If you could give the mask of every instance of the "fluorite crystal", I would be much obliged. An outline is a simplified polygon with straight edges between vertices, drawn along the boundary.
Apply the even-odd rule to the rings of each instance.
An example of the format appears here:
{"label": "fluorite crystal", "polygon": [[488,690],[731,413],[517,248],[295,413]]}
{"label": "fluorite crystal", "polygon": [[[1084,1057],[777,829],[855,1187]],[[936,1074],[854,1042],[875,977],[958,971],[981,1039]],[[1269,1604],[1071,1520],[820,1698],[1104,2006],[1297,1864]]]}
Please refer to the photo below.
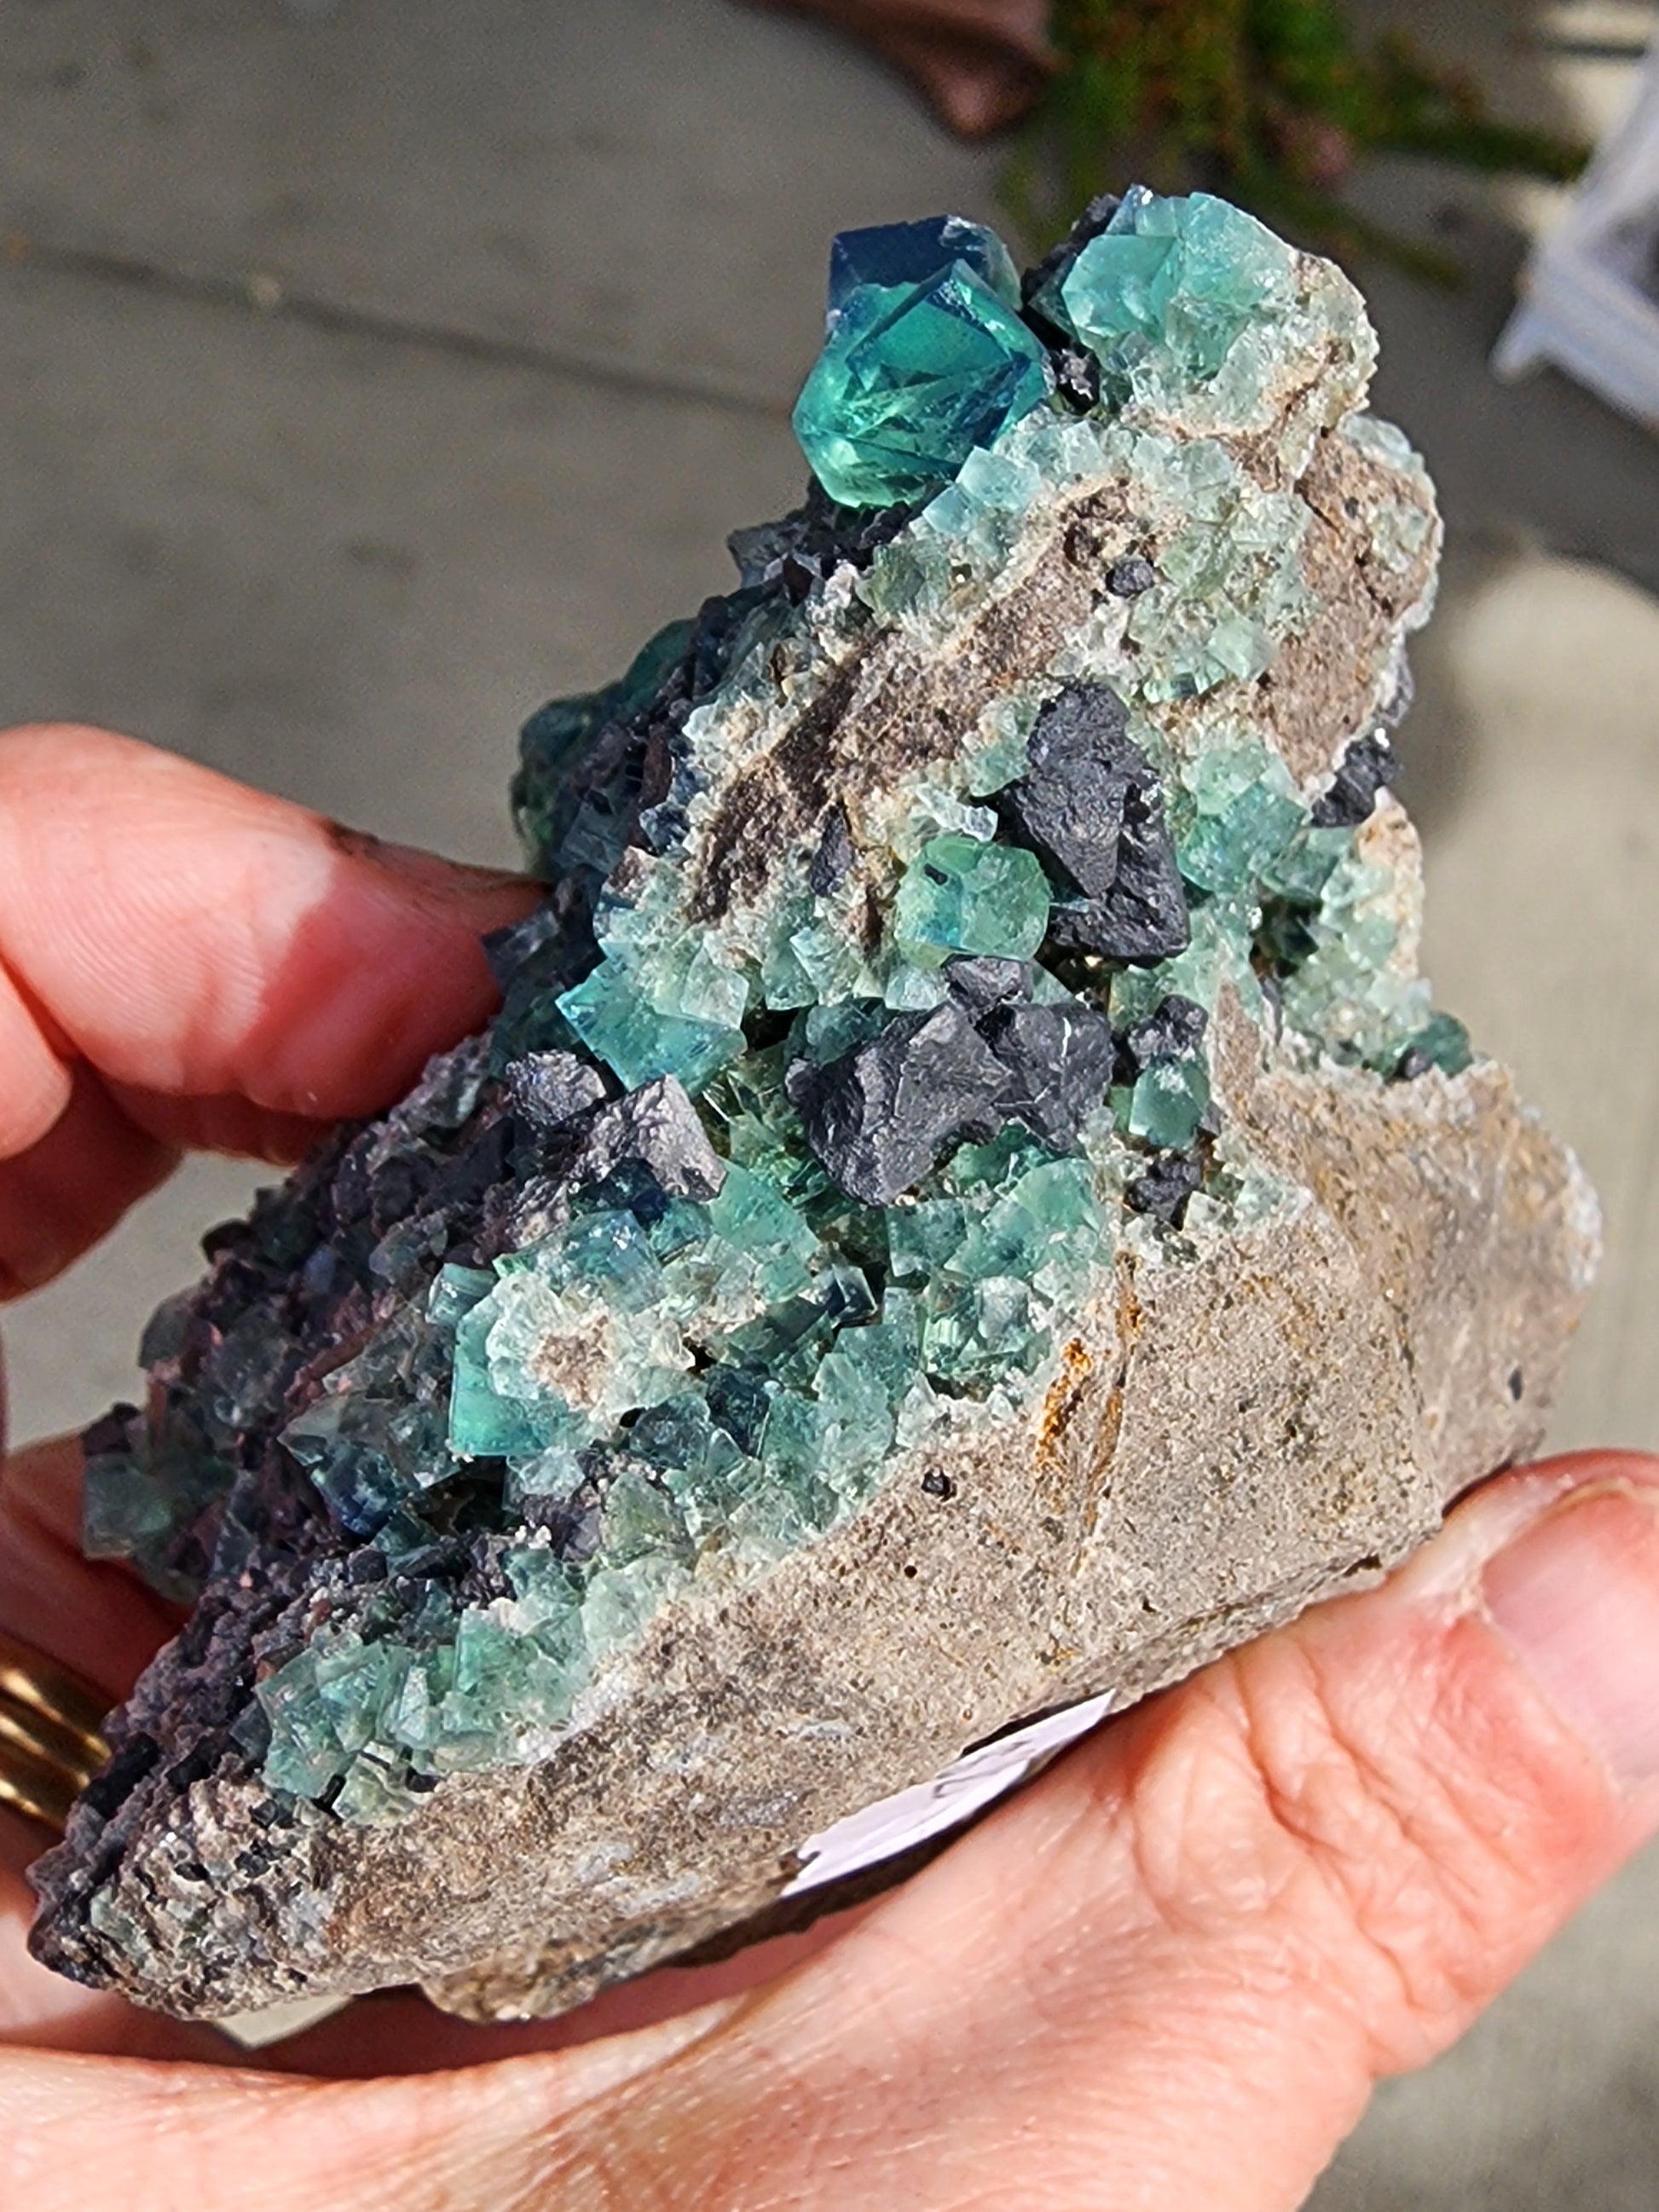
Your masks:
{"label": "fluorite crystal", "polygon": [[1006,306],[1018,313],[1021,304],[1020,278],[1005,244],[994,231],[956,215],[914,222],[876,227],[838,234],[831,245],[826,318],[832,331],[860,289],[872,285],[894,289],[927,283],[958,262]]}
{"label": "fluorite crystal", "polygon": [[343,1130],[243,1224],[213,1234],[210,1275],[150,1325],[147,1409],[120,1408],[88,1436],[86,1541],[197,1608],[110,1726],[116,1755],[41,1868],[40,1957],[186,2015],[410,1980],[479,2015],[547,2011],[761,1915],[792,1882],[809,1837],[1026,1716],[1109,1690],[1120,1703],[1402,1553],[1457,1488],[1535,1439],[1594,1253],[1594,1209],[1580,1178],[1416,973],[1420,874],[1383,727],[1407,696],[1402,641],[1427,610],[1437,534],[1427,479],[1403,441],[1362,411],[1372,339],[1346,280],[1213,199],[1105,203],[1022,285],[992,234],[955,218],[848,235],[835,251],[829,337],[796,418],[817,477],[798,513],[736,536],[740,584],[652,639],[619,682],[532,717],[514,801],[546,899],[491,945],[502,1009],[382,1120]]}
{"label": "fluorite crystal", "polygon": [[796,405],[794,427],[818,481],[832,498],[850,507],[885,507],[918,498],[948,483],[974,449],[990,446],[1007,427],[1042,403],[1049,381],[1044,349],[1018,315],[1018,286],[1006,248],[993,234],[956,216],[938,221],[843,234],[832,257],[828,339]]}
{"label": "fluorite crystal", "polygon": [[928,842],[899,883],[894,908],[893,941],[902,957],[925,968],[940,965],[951,951],[1023,960],[1036,953],[1047,933],[1051,894],[1036,854],[954,833]]}
{"label": "fluorite crystal", "polygon": [[1146,362],[1197,382],[1214,379],[1246,333],[1270,337],[1278,318],[1294,314],[1297,307],[1295,258],[1286,246],[1243,212],[1206,193],[1167,199],[1135,186],[1093,234],[1080,239],[1038,290],[1036,304],[1092,351],[1109,379]]}

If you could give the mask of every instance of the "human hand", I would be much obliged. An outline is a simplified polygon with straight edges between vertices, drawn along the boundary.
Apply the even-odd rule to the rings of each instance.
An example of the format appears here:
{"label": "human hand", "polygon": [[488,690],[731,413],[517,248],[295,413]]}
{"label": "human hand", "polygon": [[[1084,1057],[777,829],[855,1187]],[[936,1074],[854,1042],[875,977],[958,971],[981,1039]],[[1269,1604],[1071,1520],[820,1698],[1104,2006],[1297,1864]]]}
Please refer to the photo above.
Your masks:
{"label": "human hand", "polygon": [[[1321,1607],[1096,1733],[910,1882],[875,1905],[710,1970],[658,1972],[551,2026],[483,2030],[444,2018],[407,1994],[361,2001],[251,2069],[210,2028],[178,2026],[56,1978],[27,1958],[26,1865],[46,1838],[19,1817],[0,1815],[0,2203],[38,2212],[362,2212],[606,2211],[641,2203],[691,2212],[1290,2212],[1357,2118],[1375,2079],[1424,2063],[1455,2037],[1599,1881],[1659,1826],[1659,1462],[1603,1453],[1503,1476],[1457,1510],[1443,1534],[1377,1590]],[[291,1158],[327,1120],[387,1103],[431,1051],[482,1020],[491,1001],[476,935],[523,909],[527,887],[382,848],[147,749],[87,731],[0,736],[0,1284],[12,1294],[45,1280],[101,1234],[192,1145]],[[119,1692],[173,1625],[168,1611],[124,1571],[81,1559],[74,1445],[19,1451],[0,1477],[0,1626]]]}

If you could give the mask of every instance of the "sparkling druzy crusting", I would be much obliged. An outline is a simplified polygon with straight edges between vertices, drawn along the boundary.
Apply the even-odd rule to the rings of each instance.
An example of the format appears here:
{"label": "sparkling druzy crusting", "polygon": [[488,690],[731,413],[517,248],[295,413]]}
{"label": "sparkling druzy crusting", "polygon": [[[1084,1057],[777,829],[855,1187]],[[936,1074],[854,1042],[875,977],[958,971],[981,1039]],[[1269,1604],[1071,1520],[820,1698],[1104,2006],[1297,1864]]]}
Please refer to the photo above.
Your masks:
{"label": "sparkling druzy crusting", "polygon": [[1427,611],[1437,532],[1426,478],[1401,438],[1361,410],[1372,337],[1346,281],[1218,201],[1103,202],[1023,281],[991,233],[952,216],[837,240],[826,343],[796,415],[817,477],[796,514],[734,536],[739,585],[653,638],[617,684],[545,708],[526,725],[514,805],[545,901],[490,946],[503,1006],[383,1120],[346,1129],[210,1247],[211,1273],[150,1324],[149,1405],[119,1409],[88,1437],[87,1540],[198,1608],[112,1726],[118,1754],[41,1871],[43,1957],[184,2013],[413,1978],[481,2012],[554,2008],[737,1921],[777,1894],[807,1834],[1024,1714],[1110,1686],[1126,1697],[1405,1547],[1451,1491],[1534,1434],[1592,1241],[1582,1186],[1417,975],[1419,874],[1385,730],[1408,696],[1402,640]]}

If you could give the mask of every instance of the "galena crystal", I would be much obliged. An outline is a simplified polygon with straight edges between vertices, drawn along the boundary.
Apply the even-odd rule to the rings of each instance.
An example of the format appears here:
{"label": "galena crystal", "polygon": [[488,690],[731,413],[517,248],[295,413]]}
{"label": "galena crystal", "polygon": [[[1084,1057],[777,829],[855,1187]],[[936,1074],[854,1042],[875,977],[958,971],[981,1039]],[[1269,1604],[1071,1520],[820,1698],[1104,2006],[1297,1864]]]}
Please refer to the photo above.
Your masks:
{"label": "galena crystal", "polygon": [[150,1325],[149,1409],[120,1408],[88,1435],[86,1543],[198,1606],[110,1726],[116,1757],[40,1869],[40,1956],[185,2015],[411,1980],[481,2017],[560,2010],[602,1984],[767,1918],[812,1833],[1029,1715],[1110,1689],[1121,1703],[1404,1551],[1460,1486],[1535,1440],[1595,1251],[1594,1206],[1581,1179],[1417,975],[1420,877],[1385,731],[1408,696],[1402,641],[1427,612],[1437,533],[1426,478],[1402,439],[1362,411],[1373,341],[1346,280],[1217,200],[1104,202],[1022,283],[994,235],[957,217],[846,235],[834,251],[829,335],[796,416],[817,477],[801,510],[734,538],[740,585],[651,640],[621,680],[532,717],[514,801],[546,899],[491,946],[503,1006],[382,1120],[343,1130],[239,1228],[214,1233],[210,1276]]}

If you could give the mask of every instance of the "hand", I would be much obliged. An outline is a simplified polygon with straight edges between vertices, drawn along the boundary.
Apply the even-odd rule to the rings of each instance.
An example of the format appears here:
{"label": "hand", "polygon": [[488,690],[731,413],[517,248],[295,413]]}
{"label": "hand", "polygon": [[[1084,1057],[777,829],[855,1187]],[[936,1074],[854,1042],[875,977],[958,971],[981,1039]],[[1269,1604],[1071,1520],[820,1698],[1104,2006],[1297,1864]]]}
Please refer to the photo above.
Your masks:
{"label": "hand", "polygon": [[[0,1880],[0,2202],[33,2212],[379,2212],[671,2205],[684,2212],[1290,2212],[1385,2074],[1422,2064],[1455,2037],[1597,1882],[1659,1826],[1659,1462],[1589,1455],[1494,1480],[1385,1588],[1320,1608],[1097,1733],[897,1893],[839,1922],[706,1972],[661,1972],[546,2028],[478,2030],[400,1995],[362,2001],[251,2069],[209,2028],[179,2027],[56,1979],[27,1958],[24,1865],[46,1838],[8,1815]],[[527,888],[346,837],[310,816],[119,739],[78,730],[0,737],[0,1270],[11,1291],[42,1281],[101,1233],[192,1144],[290,1158],[328,1118],[386,1103],[432,1050],[480,1021],[490,1001],[475,935],[522,910]],[[123,1572],[78,1557],[74,1448],[47,1445],[14,1456],[0,1492],[0,1625],[121,1692],[171,1625],[167,1611]]]}

